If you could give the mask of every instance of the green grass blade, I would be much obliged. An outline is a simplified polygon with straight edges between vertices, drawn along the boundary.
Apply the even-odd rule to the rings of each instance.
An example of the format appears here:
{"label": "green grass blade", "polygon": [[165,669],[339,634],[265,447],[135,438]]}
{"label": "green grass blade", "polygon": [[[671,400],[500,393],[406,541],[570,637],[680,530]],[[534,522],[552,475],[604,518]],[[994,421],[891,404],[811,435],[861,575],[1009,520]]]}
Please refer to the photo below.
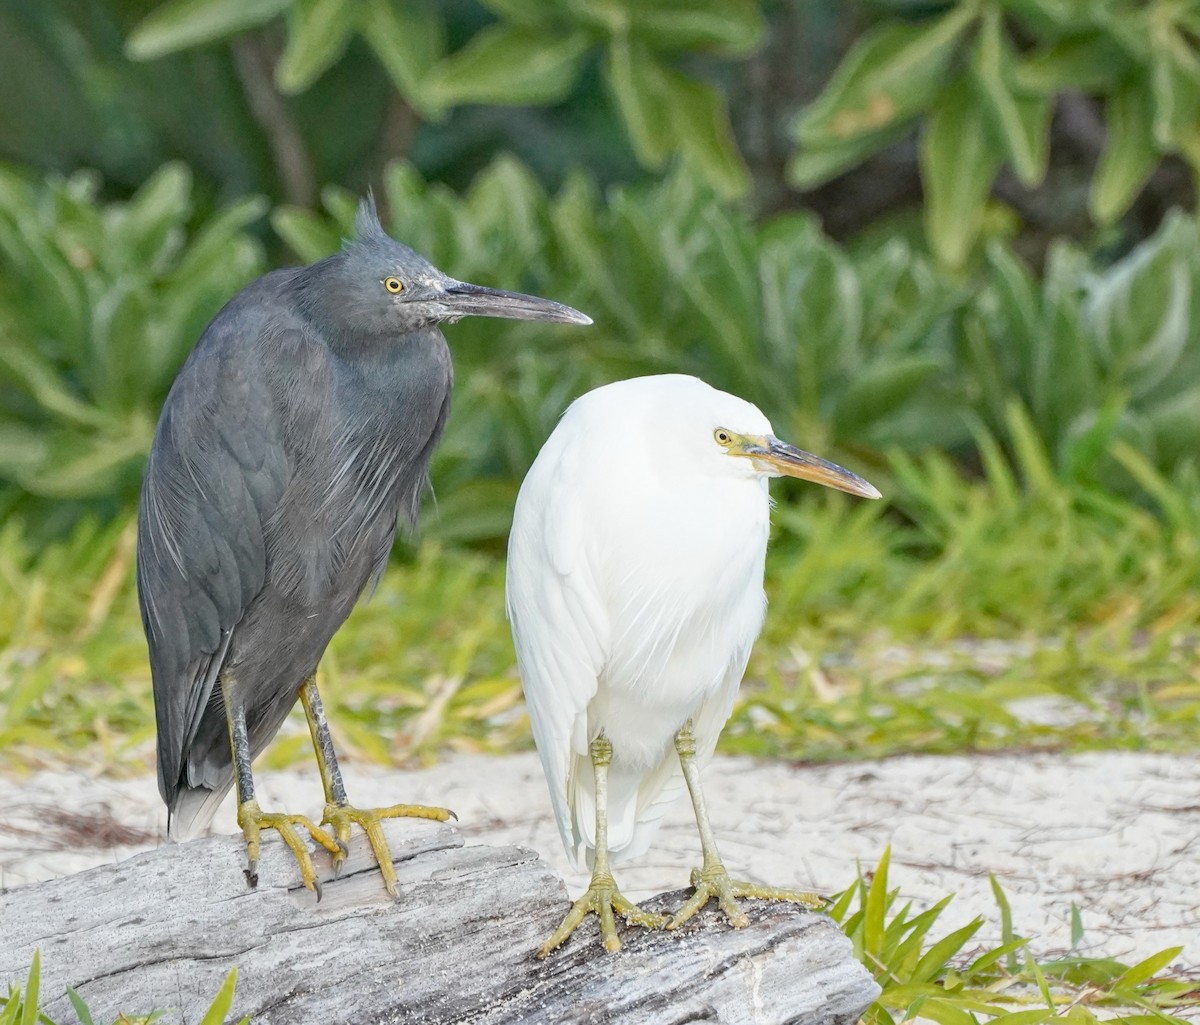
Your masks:
{"label": "green grass blade", "polygon": [[1162,950],[1129,968],[1113,982],[1113,989],[1125,989],[1135,987],[1139,984],[1145,982],[1173,961],[1182,952],[1183,946],[1178,946]]}
{"label": "green grass blade", "polygon": [[1056,1016],[1056,1012],[1046,1008],[1036,1008],[1032,1009],[1010,1012],[999,1015],[987,1024],[989,1025],[1036,1025],[1051,1020]]}
{"label": "green grass blade", "polygon": [[877,866],[864,903],[863,940],[864,953],[878,963],[882,961],[883,947],[886,928],[885,919],[888,902],[887,893],[888,873],[891,849],[889,845],[885,850]]}
{"label": "green grass blade", "polygon": [[81,1025],[95,1025],[89,1008],[84,1000],[71,986],[67,986],[67,992],[68,998],[73,1007]]}
{"label": "green grass blade", "polygon": [[208,1009],[200,1021],[199,1025],[223,1025],[232,1004],[236,986],[237,970],[235,966],[229,972]]}
{"label": "green grass blade", "polygon": [[[1002,944],[1006,947],[1012,943],[1015,938],[1013,930],[1011,908],[1007,898],[1001,886],[993,874],[989,872],[989,882],[1001,916],[1001,932]],[[1017,962],[1015,954],[1010,953],[1006,959],[1006,967],[1010,973],[1015,973],[1017,969]]]}
{"label": "green grass blade", "polygon": [[9,990],[2,1009],[0,1009],[0,1025],[16,1025],[21,1005],[21,993],[16,987],[10,985]]}
{"label": "green grass blade", "polygon": [[40,949],[35,949],[26,985],[22,1014],[20,1021],[21,1025],[36,1025],[38,1014],[38,1005],[40,982]]}
{"label": "green grass blade", "polygon": [[929,982],[945,971],[951,959],[984,924],[983,917],[978,917],[971,922],[937,941],[922,957],[912,973],[912,981],[918,983]]}
{"label": "green grass blade", "polygon": [[1030,954],[1026,956],[1026,970],[1032,975],[1048,1008],[1054,1009],[1056,1005],[1044,974],[1040,967]]}
{"label": "green grass blade", "polygon": [[1007,966],[1015,963],[1015,952],[1026,946],[1030,941],[1023,938],[1016,938],[993,949],[982,955],[973,962],[965,972],[966,976],[973,976],[989,968],[1003,957]]}

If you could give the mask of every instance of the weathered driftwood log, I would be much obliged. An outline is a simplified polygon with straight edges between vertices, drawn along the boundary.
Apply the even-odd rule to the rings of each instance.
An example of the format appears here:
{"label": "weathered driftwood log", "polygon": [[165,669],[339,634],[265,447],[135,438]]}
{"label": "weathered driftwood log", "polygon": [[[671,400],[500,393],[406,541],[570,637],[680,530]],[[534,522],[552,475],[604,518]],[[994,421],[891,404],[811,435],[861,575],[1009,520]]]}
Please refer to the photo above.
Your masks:
{"label": "weathered driftwood log", "polygon": [[[164,1008],[166,1022],[196,1023],[233,965],[239,972],[233,1011],[258,1023],[478,1023],[679,1023],[695,1021],[837,1025],[854,1022],[879,989],[853,956],[849,943],[829,918],[788,905],[748,902],[751,926],[735,931],[711,908],[676,933],[623,930],[624,951],[605,955],[590,922],[543,963],[531,953],[558,923],[568,904],[564,884],[533,852],[515,847],[466,846],[454,828],[429,822],[395,821],[385,824],[399,876],[399,901],[388,899],[361,834],[356,834],[342,879],[325,881],[322,901],[301,886],[295,863],[274,834],[264,834],[258,889],[249,890],[243,877],[244,851],[240,838],[211,838],[158,849],[117,864],[0,894],[0,987],[24,977],[36,948],[40,948],[45,1009],[54,1020],[75,1020],[64,993],[69,984],[84,997],[97,1021]],[[679,904],[682,893],[656,898],[659,907]]]}

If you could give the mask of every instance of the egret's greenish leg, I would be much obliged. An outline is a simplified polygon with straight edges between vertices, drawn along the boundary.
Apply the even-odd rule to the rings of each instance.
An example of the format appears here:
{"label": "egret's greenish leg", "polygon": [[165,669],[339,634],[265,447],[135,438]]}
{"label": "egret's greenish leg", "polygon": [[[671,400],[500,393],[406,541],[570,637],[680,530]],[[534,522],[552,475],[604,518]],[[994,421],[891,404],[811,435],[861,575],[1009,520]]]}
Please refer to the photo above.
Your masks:
{"label": "egret's greenish leg", "polygon": [[692,723],[690,719],[675,735],[675,746],[679,756],[683,775],[692,800],[702,847],[702,867],[692,871],[690,879],[695,893],[671,919],[666,928],[674,929],[695,915],[709,900],[716,898],[732,926],[739,929],[749,924],[749,918],[736,901],[738,897],[795,902],[814,909],[823,908],[827,902],[817,894],[805,891],[768,887],[731,879],[720,858],[705,806],[696,759],[696,747]]}
{"label": "egret's greenish leg", "polygon": [[309,851],[295,827],[302,825],[314,840],[332,853],[339,850],[336,840],[305,816],[262,811],[255,797],[251,765],[251,753],[243,706],[233,699],[234,678],[227,672],[220,676],[220,686],[225,705],[238,800],[237,822],[246,840],[248,865],[245,875],[250,886],[256,886],[258,881],[257,864],[260,851],[260,834],[263,829],[275,829],[296,858],[304,885],[320,897],[320,887]]}
{"label": "egret's greenish leg", "polygon": [[609,867],[609,856],[607,836],[607,772],[612,760],[612,744],[601,734],[590,744],[590,755],[594,770],[596,815],[595,853],[589,889],[574,903],[559,927],[538,950],[537,956],[542,959],[563,943],[580,924],[589,912],[597,914],[602,939],[607,950],[613,953],[621,949],[621,943],[616,932],[614,911],[632,924],[650,928],[664,928],[668,920],[666,916],[643,911],[621,894],[617,888]]}
{"label": "egret's greenish leg", "polygon": [[454,815],[448,809],[429,806],[402,804],[376,809],[358,809],[349,803],[335,753],[327,720],[314,677],[310,676],[302,686],[300,696],[309,726],[323,785],[326,801],[322,822],[332,827],[336,836],[336,844],[332,849],[335,878],[340,875],[346,859],[351,823],[359,824],[366,833],[388,892],[392,897],[396,897],[397,878],[390,851],[381,823],[384,818],[411,817],[445,821]]}

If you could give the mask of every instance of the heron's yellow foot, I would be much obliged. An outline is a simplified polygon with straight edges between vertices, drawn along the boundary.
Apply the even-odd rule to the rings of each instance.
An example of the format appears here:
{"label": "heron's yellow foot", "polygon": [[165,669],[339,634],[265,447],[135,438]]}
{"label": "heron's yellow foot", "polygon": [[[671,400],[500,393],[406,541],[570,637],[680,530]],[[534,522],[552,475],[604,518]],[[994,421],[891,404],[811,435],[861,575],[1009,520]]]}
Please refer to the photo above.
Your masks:
{"label": "heron's yellow foot", "polygon": [[263,812],[255,799],[239,804],[237,819],[246,841],[248,864],[245,874],[250,887],[255,887],[258,881],[257,866],[260,850],[260,832],[265,829],[275,829],[296,858],[304,885],[321,897],[321,891],[311,856],[296,827],[301,826],[307,830],[311,838],[333,854],[340,850],[337,840],[304,815],[281,813]]}
{"label": "heron's yellow foot", "polygon": [[622,945],[616,933],[614,911],[631,924],[652,929],[665,928],[669,922],[668,916],[644,911],[627,899],[619,892],[611,875],[593,875],[589,888],[573,905],[558,928],[538,950],[537,956],[543,959],[564,942],[581,923],[588,913],[596,913],[604,946],[610,952],[619,951]]}
{"label": "heron's yellow foot", "polygon": [[332,848],[334,877],[340,876],[347,855],[351,824],[358,824],[366,833],[388,892],[395,899],[397,877],[387,841],[383,833],[381,823],[384,818],[411,817],[442,821],[458,817],[448,809],[421,805],[400,804],[378,809],[360,809],[348,804],[326,803],[322,824],[332,826],[337,844]]}
{"label": "heron's yellow foot", "polygon": [[675,929],[692,917],[714,897],[734,928],[743,928],[749,924],[749,918],[738,903],[736,898],[745,898],[793,902],[815,910],[823,909],[829,902],[814,892],[771,887],[731,879],[723,865],[719,862],[692,871],[690,881],[695,893],[671,919],[666,928]]}

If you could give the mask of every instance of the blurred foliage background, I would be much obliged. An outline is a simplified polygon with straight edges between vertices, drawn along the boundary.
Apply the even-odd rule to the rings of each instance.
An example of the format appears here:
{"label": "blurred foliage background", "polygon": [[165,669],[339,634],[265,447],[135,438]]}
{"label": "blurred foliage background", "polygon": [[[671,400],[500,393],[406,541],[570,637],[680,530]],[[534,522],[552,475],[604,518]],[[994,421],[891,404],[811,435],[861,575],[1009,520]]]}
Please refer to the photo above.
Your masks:
{"label": "blurred foliage background", "polygon": [[[863,510],[783,484],[768,585],[774,608],[729,743],[738,749],[806,756],[1026,745],[1188,746],[1200,731],[1200,683],[1193,665],[1200,514],[1200,241],[1194,207],[1200,156],[1200,2],[1191,0],[132,0],[0,0],[0,651],[0,741],[62,753],[99,739],[110,752],[147,749],[149,688],[131,590],[129,525],[157,412],[177,368],[208,320],[238,288],[269,267],[327,255],[348,231],[356,198],[374,188],[391,231],[457,277],[554,296],[596,319],[587,333],[469,320],[448,329],[459,381],[419,545],[402,545],[381,596],[353,616],[326,659],[352,748],[379,758],[523,741],[501,598],[503,545],[519,480],[568,401],[591,385],[633,374],[684,370],[759,403],[781,434],[860,470],[885,490],[887,508]],[[980,660],[979,637],[1003,643]]]}

